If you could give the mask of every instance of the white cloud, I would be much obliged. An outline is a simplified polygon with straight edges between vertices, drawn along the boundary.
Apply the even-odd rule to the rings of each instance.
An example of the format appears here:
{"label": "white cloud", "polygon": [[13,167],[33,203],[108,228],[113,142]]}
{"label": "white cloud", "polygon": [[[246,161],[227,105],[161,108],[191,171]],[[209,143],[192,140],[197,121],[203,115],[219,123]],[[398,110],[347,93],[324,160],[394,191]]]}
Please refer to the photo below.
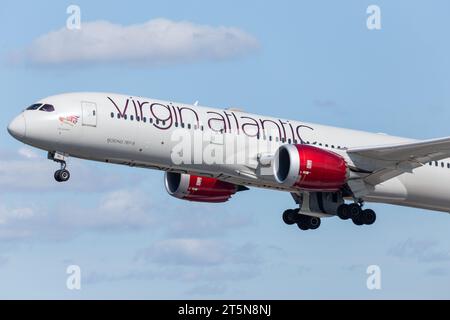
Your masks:
{"label": "white cloud", "polygon": [[25,61],[37,65],[66,65],[89,64],[126,63],[134,65],[155,66],[177,63],[186,63],[207,60],[222,60],[238,57],[257,50],[259,46],[258,41],[251,35],[237,28],[231,27],[215,27],[196,24],[185,21],[178,22],[160,18],[139,24],[124,26],[105,21],[83,22],[80,30],[69,30],[65,28],[43,35],[36,39],[29,48],[20,54]]}
{"label": "white cloud", "polygon": [[[0,203],[0,240],[7,241],[47,240],[52,239],[66,240],[85,232],[98,232],[148,230],[157,231],[171,238],[217,238],[233,230],[249,226],[255,222],[249,216],[234,212],[228,212],[225,208],[219,215],[216,207],[205,204],[193,204],[177,200],[168,196],[161,199],[163,180],[143,179],[144,175],[136,169],[130,169],[128,174],[118,173],[110,174],[102,168],[78,159],[70,159],[69,166],[72,176],[69,182],[61,184],[54,181],[53,174],[58,165],[46,159],[43,154],[35,154],[33,150],[23,148],[15,151],[0,150],[0,192],[4,197]],[[21,201],[4,201],[16,197]]]}
{"label": "white cloud", "polygon": [[24,207],[25,208],[16,208],[11,210],[7,210],[4,206],[0,207],[0,225],[5,224],[12,220],[23,220],[28,219],[34,216],[34,212],[33,209]]}
{"label": "white cloud", "polygon": [[18,154],[25,158],[30,159],[34,159],[39,158],[39,156],[35,151],[30,148],[26,147],[23,147],[18,150]]}
{"label": "white cloud", "polygon": [[[142,230],[158,231],[164,234],[173,235],[183,221],[188,221],[185,232],[181,232],[176,236],[206,237],[211,236],[216,237],[222,233],[214,231],[220,230],[224,232],[249,225],[243,221],[238,223],[233,217],[226,214],[215,216],[208,212],[201,214],[195,211],[198,207],[188,207],[183,210],[184,215],[177,214],[178,210],[176,205],[170,206],[179,200],[167,203],[149,195],[154,194],[142,189],[136,187],[116,190],[97,195],[99,199],[95,202],[89,201],[83,202],[87,195],[63,194],[54,202],[37,203],[23,200],[21,205],[8,205],[0,203],[0,240],[6,241],[45,240],[51,239],[66,240],[83,233],[96,232],[132,232]],[[170,259],[171,254],[175,255],[182,254],[171,263],[188,264],[202,263],[211,264],[233,261],[241,263],[251,263],[253,249],[247,250],[245,246],[231,249],[214,240],[206,240],[190,238],[183,240],[168,240],[154,244],[151,249],[146,249],[143,257],[147,260],[151,257],[159,261]],[[202,254],[203,250],[217,253],[213,255],[208,253]],[[197,226],[206,226],[207,231]],[[207,226],[213,226],[210,230]]]}
{"label": "white cloud", "polygon": [[143,250],[138,254],[137,258],[143,258],[145,261],[165,265],[193,265],[202,266],[232,264],[253,264],[261,262],[261,257],[258,255],[256,246],[248,244],[236,247],[232,245],[221,242],[217,240],[188,238],[183,239],[170,239],[159,241],[153,244],[148,248]]}
{"label": "white cloud", "polygon": [[56,208],[25,207],[11,208],[0,204],[0,240],[7,241],[38,239],[69,239],[78,234],[91,231],[126,231],[143,229],[153,225],[158,207],[152,204],[147,195],[138,190],[130,190],[128,191],[116,191],[108,193],[101,198],[96,206],[92,204],[92,208],[84,208],[78,205],[78,201],[71,203],[59,203]]}
{"label": "white cloud", "polygon": [[146,228],[153,225],[157,217],[157,212],[162,209],[152,201],[147,194],[137,189],[131,189],[127,190],[121,190],[110,192],[103,196],[97,206],[89,209],[81,208],[72,208],[59,215],[60,221],[65,227],[69,229],[74,227],[80,230],[121,230],[134,230]]}
{"label": "white cloud", "polygon": [[439,243],[434,240],[426,240],[408,239],[405,241],[397,244],[389,249],[388,254],[395,257],[403,259],[414,259],[420,262],[443,262],[450,261],[450,250],[440,248]]}
{"label": "white cloud", "polygon": [[224,246],[217,242],[212,240],[190,239],[170,239],[168,240],[163,240],[155,243],[149,248],[144,251],[143,255],[145,259],[154,262],[166,264],[197,265],[211,265],[223,263],[225,258]]}
{"label": "white cloud", "polygon": [[205,207],[206,205],[189,203],[189,217],[187,220],[185,209],[187,204],[175,202],[180,205],[177,209],[167,213],[167,216],[171,223],[167,225],[167,234],[171,237],[186,238],[190,238],[194,237],[198,238],[215,237],[221,236],[232,230],[234,230],[256,224],[256,222],[249,212],[245,215],[239,213],[225,212],[222,214],[217,214],[216,209]]}

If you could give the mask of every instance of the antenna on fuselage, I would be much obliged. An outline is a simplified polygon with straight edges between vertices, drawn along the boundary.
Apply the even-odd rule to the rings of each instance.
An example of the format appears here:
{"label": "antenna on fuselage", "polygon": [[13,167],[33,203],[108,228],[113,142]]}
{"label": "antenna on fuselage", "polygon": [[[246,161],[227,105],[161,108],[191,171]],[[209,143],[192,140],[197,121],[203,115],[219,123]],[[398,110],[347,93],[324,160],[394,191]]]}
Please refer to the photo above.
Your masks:
{"label": "antenna on fuselage", "polygon": [[198,99],[197,101],[195,101],[193,105],[197,107],[199,103]]}

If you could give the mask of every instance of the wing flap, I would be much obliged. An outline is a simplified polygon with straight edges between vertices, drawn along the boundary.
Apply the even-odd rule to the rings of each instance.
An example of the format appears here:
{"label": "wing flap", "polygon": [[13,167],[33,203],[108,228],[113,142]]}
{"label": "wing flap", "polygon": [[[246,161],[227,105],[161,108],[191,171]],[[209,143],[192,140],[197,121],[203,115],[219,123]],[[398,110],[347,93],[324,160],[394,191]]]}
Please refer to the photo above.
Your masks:
{"label": "wing flap", "polygon": [[[443,159],[450,158],[450,137],[442,138],[386,145],[352,148],[348,149],[347,153],[352,160],[354,160],[357,167],[361,166],[357,164],[371,163],[371,173],[364,177],[364,181],[372,186],[388,180],[406,172],[410,172],[414,169],[432,161],[438,161]],[[367,169],[363,167],[360,169]]]}

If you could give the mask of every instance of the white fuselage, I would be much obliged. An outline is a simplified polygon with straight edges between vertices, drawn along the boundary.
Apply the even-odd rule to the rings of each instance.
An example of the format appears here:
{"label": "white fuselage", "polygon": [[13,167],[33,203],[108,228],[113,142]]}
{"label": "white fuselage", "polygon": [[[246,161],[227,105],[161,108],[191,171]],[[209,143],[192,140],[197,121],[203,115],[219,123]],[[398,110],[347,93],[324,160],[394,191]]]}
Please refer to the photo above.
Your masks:
{"label": "white fuselage", "polygon": [[[280,187],[264,164],[264,158],[270,158],[276,148],[284,144],[306,143],[339,154],[352,166],[352,159],[347,155],[346,148],[409,142],[411,139],[269,117],[250,114],[236,110],[222,110],[144,98],[104,93],[76,93],[50,97],[38,102],[54,105],[55,111],[49,112],[26,110],[15,120],[16,131],[13,135],[24,143],[52,152],[56,151],[75,157],[98,161],[165,170],[170,170],[214,177],[237,184],[294,192],[299,190]],[[450,159],[426,165],[377,185],[363,200],[394,204],[450,212]],[[357,164],[361,171],[371,171],[371,162]],[[189,139],[184,145],[191,145],[190,150],[182,149],[183,139]],[[191,161],[176,161],[180,159],[191,159]],[[225,150],[222,157],[219,150]]]}

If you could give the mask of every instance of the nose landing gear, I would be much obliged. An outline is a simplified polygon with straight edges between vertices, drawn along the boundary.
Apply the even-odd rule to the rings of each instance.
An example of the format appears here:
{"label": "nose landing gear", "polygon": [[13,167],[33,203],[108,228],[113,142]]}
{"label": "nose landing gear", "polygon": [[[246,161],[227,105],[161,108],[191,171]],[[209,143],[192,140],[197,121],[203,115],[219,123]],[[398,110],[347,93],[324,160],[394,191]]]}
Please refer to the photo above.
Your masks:
{"label": "nose landing gear", "polygon": [[60,164],[61,168],[54,173],[54,177],[57,182],[65,182],[69,180],[70,178],[70,173],[66,168],[67,165],[66,162],[67,157],[63,154],[56,152],[53,153],[49,152],[48,154],[48,158]]}
{"label": "nose landing gear", "polygon": [[69,171],[65,169],[66,165],[66,163],[62,163],[61,165],[61,169],[56,171],[55,170],[54,177],[57,182],[65,182],[69,180],[70,178],[70,173]]}

